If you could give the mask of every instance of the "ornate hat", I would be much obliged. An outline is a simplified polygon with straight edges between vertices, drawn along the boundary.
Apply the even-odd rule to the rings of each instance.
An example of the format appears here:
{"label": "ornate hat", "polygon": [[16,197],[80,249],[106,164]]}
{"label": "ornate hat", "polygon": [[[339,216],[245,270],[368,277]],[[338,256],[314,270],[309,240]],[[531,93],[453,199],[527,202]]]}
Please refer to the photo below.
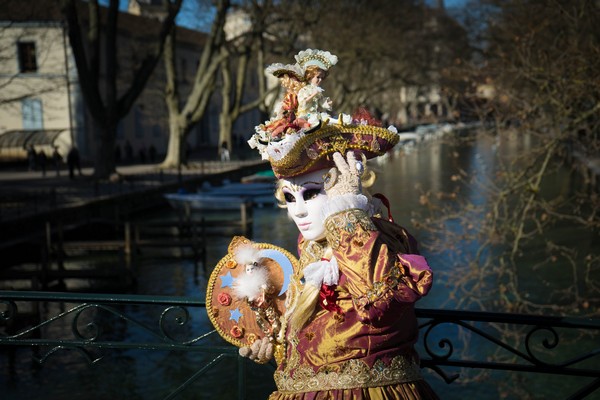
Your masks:
{"label": "ornate hat", "polygon": [[345,154],[351,150],[365,155],[367,160],[384,154],[398,142],[399,136],[395,133],[382,128],[365,125],[344,126],[336,125],[330,125],[322,128],[300,139],[284,158],[277,160],[271,160],[272,167],[276,175],[280,177],[290,177],[329,167],[335,166],[332,156],[336,151]]}
{"label": "ornate hat", "polygon": [[317,170],[335,166],[332,156],[336,151],[345,154],[351,150],[364,155],[369,159],[383,155],[400,141],[397,131],[393,126],[387,129],[375,126],[358,123],[343,124],[341,120],[337,123],[332,124],[324,123],[317,129],[307,133],[300,131],[285,135],[281,141],[275,141],[261,140],[261,134],[257,133],[249,142],[250,146],[258,149],[264,159],[268,159],[277,178],[289,178]]}
{"label": "ornate hat", "polygon": [[304,70],[309,66],[314,65],[326,71],[338,62],[338,57],[329,52],[315,49],[307,49],[298,53],[295,58],[300,67]]}
{"label": "ornate hat", "polygon": [[[368,159],[383,155],[399,141],[399,136],[395,127],[391,126],[386,129],[379,126],[364,109],[354,115],[340,114],[337,120],[316,108],[310,119],[298,122],[302,118],[297,118],[294,112],[289,112],[282,117],[277,116],[270,120],[255,127],[256,134],[248,141],[251,148],[256,148],[264,159],[269,161],[277,178],[289,178],[317,170],[335,166],[332,156],[336,151],[345,154],[350,150],[363,155]],[[300,52],[296,55],[297,65],[272,64],[265,70],[275,76],[296,73],[297,69],[304,71],[306,67],[314,65],[327,70],[338,62],[338,58],[327,51],[308,49]],[[270,127],[283,125],[284,129],[276,131]]]}
{"label": "ornate hat", "polygon": [[289,64],[275,63],[270,65],[265,69],[265,73],[272,75],[279,78],[285,75],[288,75],[293,77],[300,81],[303,80],[303,72],[298,64]]}

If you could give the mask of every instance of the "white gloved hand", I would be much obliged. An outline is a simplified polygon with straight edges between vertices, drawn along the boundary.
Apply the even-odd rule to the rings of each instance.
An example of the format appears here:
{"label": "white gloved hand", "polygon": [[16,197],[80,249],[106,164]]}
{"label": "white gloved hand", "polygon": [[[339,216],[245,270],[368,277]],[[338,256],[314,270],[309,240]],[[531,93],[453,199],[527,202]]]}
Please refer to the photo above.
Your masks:
{"label": "white gloved hand", "polygon": [[362,190],[360,177],[364,171],[364,157],[362,161],[357,160],[353,151],[349,151],[346,156],[346,161],[339,152],[334,153],[333,157],[336,167],[331,168],[324,178],[324,187],[325,191],[328,196],[338,196],[346,194],[352,194],[356,195],[361,194]]}
{"label": "white gloved hand", "polygon": [[260,364],[265,364],[271,360],[273,356],[273,344],[269,340],[269,338],[265,337],[261,340],[257,340],[249,347],[241,347],[238,352],[240,356],[248,358],[253,361]]}

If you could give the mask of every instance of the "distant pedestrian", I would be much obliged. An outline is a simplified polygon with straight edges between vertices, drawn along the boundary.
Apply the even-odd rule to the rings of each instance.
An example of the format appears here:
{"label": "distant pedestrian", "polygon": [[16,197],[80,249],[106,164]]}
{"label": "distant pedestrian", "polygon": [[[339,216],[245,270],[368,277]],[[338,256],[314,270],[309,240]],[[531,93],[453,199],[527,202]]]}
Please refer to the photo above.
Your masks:
{"label": "distant pedestrian", "polygon": [[140,163],[144,164],[145,163],[146,163],[147,156],[146,155],[146,150],[145,146],[143,146],[139,149],[138,154]]}
{"label": "distant pedestrian", "polygon": [[223,141],[219,150],[220,156],[221,161],[230,161],[230,154],[227,141]]}
{"label": "distant pedestrian", "polygon": [[115,161],[118,165],[121,161],[121,149],[119,145],[117,144],[115,147]]}
{"label": "distant pedestrian", "polygon": [[60,176],[60,168],[62,161],[63,161],[62,156],[58,150],[58,146],[55,146],[53,152],[52,157],[56,172],[56,177]]}
{"label": "distant pedestrian", "polygon": [[149,148],[149,159],[151,163],[154,163],[156,159],[157,153],[157,152],[156,148],[152,143]]}
{"label": "distant pedestrian", "polygon": [[46,175],[46,170],[47,158],[46,154],[44,150],[42,150],[38,153],[37,158],[37,163],[40,167],[42,171],[42,176],[45,177]]}
{"label": "distant pedestrian", "polygon": [[69,171],[69,175],[70,179],[74,179],[74,171],[76,168],[80,176],[82,175],[81,168],[80,159],[80,155],[78,150],[77,147],[73,146],[67,155],[67,162]]}
{"label": "distant pedestrian", "polygon": [[29,171],[32,171],[36,169],[36,165],[37,159],[36,161],[37,155],[34,146],[30,145],[29,144],[27,151],[28,167]]}
{"label": "distant pedestrian", "polygon": [[126,162],[131,163],[133,160],[133,149],[129,140],[126,140],[124,147],[125,154],[125,158]]}

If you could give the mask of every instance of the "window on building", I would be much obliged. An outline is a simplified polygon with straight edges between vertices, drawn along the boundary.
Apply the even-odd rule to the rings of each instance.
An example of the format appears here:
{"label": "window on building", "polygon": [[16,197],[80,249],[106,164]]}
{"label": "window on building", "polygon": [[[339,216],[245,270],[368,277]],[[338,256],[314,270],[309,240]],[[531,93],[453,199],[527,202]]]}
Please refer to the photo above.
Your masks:
{"label": "window on building", "polygon": [[33,42],[20,42],[17,44],[18,50],[19,69],[21,73],[29,73],[37,71],[37,65],[35,43]]}
{"label": "window on building", "polygon": [[23,130],[38,130],[43,129],[43,116],[42,101],[39,99],[24,99],[22,102],[22,110]]}

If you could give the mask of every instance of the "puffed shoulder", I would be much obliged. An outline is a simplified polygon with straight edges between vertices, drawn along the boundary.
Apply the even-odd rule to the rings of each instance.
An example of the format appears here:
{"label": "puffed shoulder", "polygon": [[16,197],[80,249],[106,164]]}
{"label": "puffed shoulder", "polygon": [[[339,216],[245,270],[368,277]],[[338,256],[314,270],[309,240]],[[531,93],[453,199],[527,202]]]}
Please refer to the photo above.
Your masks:
{"label": "puffed shoulder", "polygon": [[413,304],[428,293],[432,285],[433,274],[425,258],[419,255],[405,254],[398,254],[394,264],[380,280],[375,281],[359,294],[353,295],[354,304],[361,320],[366,323],[376,323],[383,320],[384,316],[394,308],[406,304]]}
{"label": "puffed shoulder", "polygon": [[369,237],[372,231],[376,231],[377,229],[366,212],[358,208],[346,209],[328,216],[325,221],[326,237],[327,241],[334,251],[339,248],[342,241],[341,239],[342,235],[348,235],[352,236],[355,242]]}

